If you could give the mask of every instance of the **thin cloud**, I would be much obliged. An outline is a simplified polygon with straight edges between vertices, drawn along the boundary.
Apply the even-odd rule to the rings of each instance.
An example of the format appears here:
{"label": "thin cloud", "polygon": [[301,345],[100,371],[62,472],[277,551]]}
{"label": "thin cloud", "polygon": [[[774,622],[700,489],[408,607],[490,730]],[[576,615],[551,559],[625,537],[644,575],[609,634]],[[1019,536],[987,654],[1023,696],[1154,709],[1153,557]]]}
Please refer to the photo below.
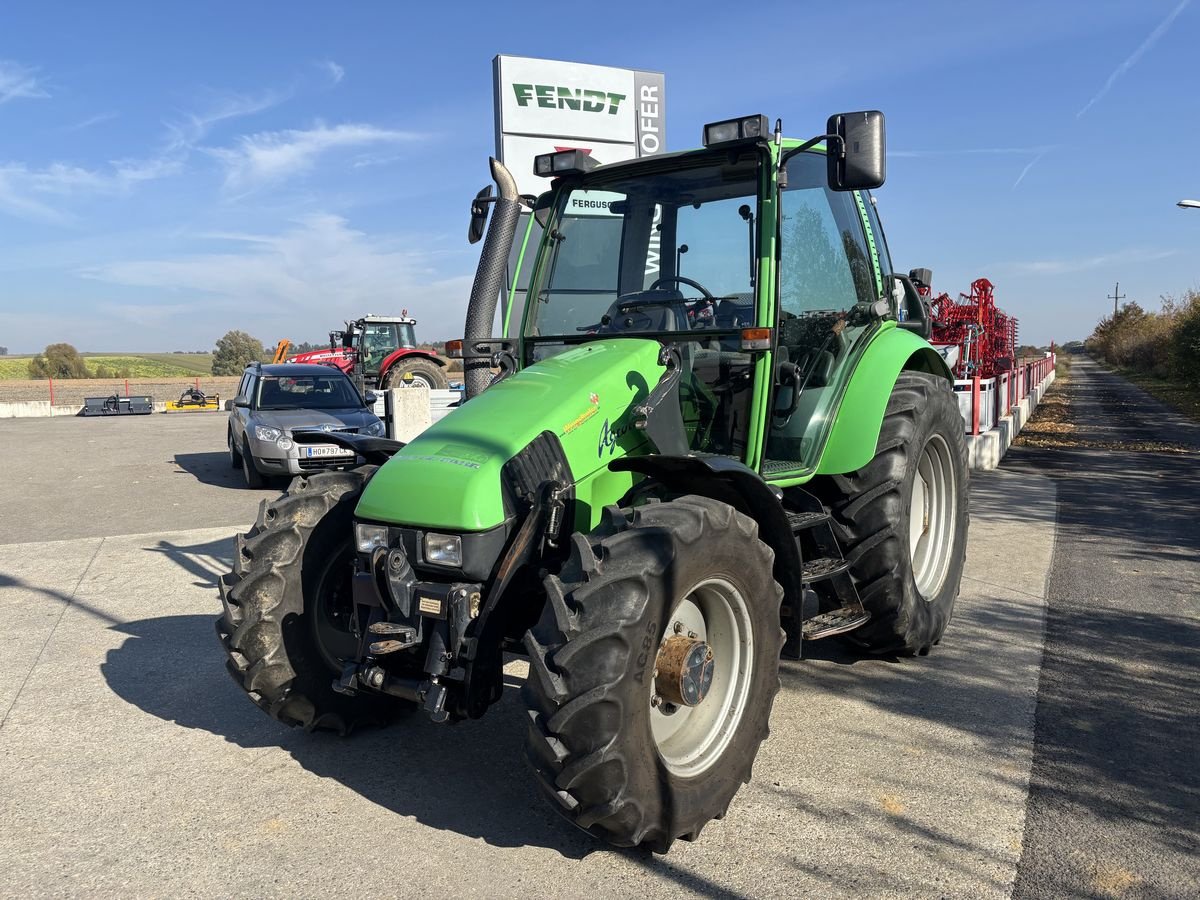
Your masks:
{"label": "thin cloud", "polygon": [[1019,155],[1040,154],[1056,148],[1054,145],[1029,147],[997,147],[975,148],[945,149],[888,150],[888,157],[915,158],[928,158],[963,155]]}
{"label": "thin cloud", "polygon": [[0,105],[16,99],[47,99],[50,95],[37,76],[37,70],[20,64],[14,61],[0,60]]}
{"label": "thin cloud", "polygon": [[203,113],[186,113],[181,119],[164,123],[168,133],[167,152],[191,151],[214,127],[225,121],[254,115],[276,106],[290,98],[290,93],[268,90],[255,94],[224,94],[215,99]]}
{"label": "thin cloud", "polygon": [[[185,114],[176,121],[165,123],[166,134],[156,153],[146,158],[125,158],[110,161],[106,166],[90,168],[59,162],[43,166],[32,166],[19,162],[0,162],[0,213],[23,219],[61,225],[73,224],[75,217],[60,207],[73,199],[92,196],[118,196],[126,194],[138,185],[172,176],[184,170],[189,157],[199,142],[219,123],[259,113],[284,101],[289,95],[274,91],[265,91],[257,94],[225,94],[215,98],[203,112]],[[83,121],[67,130],[79,130],[114,117],[117,113],[105,113]]]}
{"label": "thin cloud", "polygon": [[193,323],[193,329],[212,326],[214,340],[227,325],[232,310],[265,335],[294,331],[297,322],[328,323],[392,301],[397,307],[412,297],[422,297],[422,333],[435,338],[460,331],[472,276],[443,277],[437,273],[435,252],[413,250],[413,242],[400,236],[374,237],[351,227],[343,217],[318,213],[298,220],[279,234],[208,234],[208,240],[224,239],[232,245],[227,251],[117,262],[82,270],[83,277],[128,287],[148,288],[170,296],[169,303],[180,303],[179,297],[204,299],[203,310],[212,313],[212,322]]}
{"label": "thin cloud", "polygon": [[263,184],[279,181],[311,170],[322,155],[335,150],[377,145],[397,145],[423,140],[428,135],[417,133],[380,128],[372,125],[347,123],[331,127],[319,123],[311,129],[265,132],[244,136],[231,148],[212,148],[208,152],[225,164],[227,171],[225,185],[227,190],[249,190]]}
{"label": "thin cloud", "polygon": [[62,130],[66,132],[77,132],[114,119],[118,118],[119,114],[115,112],[108,112],[94,115],[72,125],[66,126]]}
{"label": "thin cloud", "polygon": [[0,211],[18,218],[54,224],[71,224],[73,216],[59,208],[59,203],[79,196],[118,195],[125,194],[137,184],[166,177],[178,172],[181,167],[177,161],[161,158],[143,160],[129,159],[111,161],[106,168],[94,169],[57,162],[43,167],[30,167],[22,163],[0,163]]}
{"label": "thin cloud", "polygon": [[1045,148],[1034,156],[1024,167],[1012,185],[1012,190],[1016,189],[1030,172],[1052,148]]}
{"label": "thin cloud", "polygon": [[336,86],[342,81],[345,75],[345,68],[332,60],[323,60],[318,64],[326,73],[329,77],[332,85]]}
{"label": "thin cloud", "polygon": [[993,265],[988,268],[1015,274],[1048,276],[1068,274],[1120,265],[1155,262],[1177,255],[1178,251],[1173,249],[1155,250],[1144,248],[1127,248],[1115,252],[1088,257],[1064,258],[1017,262]]}
{"label": "thin cloud", "polygon": [[1189,6],[1191,0],[1182,0],[1138,47],[1134,52],[1115,68],[1099,91],[1092,97],[1076,115],[1077,119],[1081,117],[1106,95],[1116,82],[1137,63],[1170,28],[1179,15]]}

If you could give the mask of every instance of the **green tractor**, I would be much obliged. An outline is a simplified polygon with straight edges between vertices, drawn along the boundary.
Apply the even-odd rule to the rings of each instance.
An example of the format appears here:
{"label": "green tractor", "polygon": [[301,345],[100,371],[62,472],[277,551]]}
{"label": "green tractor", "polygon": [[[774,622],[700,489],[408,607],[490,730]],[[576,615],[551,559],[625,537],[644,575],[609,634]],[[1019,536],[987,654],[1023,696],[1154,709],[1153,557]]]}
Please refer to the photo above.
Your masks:
{"label": "green tractor", "polygon": [[[870,190],[884,183],[883,116],[863,111],[831,117],[825,134],[804,142],[788,140],[761,115],[707,125],[703,149],[599,166],[578,150],[537,157],[534,172],[550,180],[540,198],[519,196],[510,172],[492,160],[497,192],[481,191],[472,208],[471,239],[486,235],[461,344],[469,400],[407,445],[365,436],[329,434],[367,460],[360,469],[300,476],[279,499],[264,503],[220,588],[224,609],[217,629],[235,679],[264,711],[284,723],[345,733],[420,708],[439,723],[478,718],[501,697],[506,653],[527,658],[528,757],[539,783],[565,818],[611,844],[666,849],[724,815],[766,736],[782,655],[798,658],[804,642],[839,635],[867,654],[924,655],[943,637],[959,589],[968,527],[965,432],[944,361],[926,340],[931,323],[909,276],[894,274]],[[500,310],[504,337],[492,337],[506,264],[513,252],[531,272],[523,310],[510,292]]]}

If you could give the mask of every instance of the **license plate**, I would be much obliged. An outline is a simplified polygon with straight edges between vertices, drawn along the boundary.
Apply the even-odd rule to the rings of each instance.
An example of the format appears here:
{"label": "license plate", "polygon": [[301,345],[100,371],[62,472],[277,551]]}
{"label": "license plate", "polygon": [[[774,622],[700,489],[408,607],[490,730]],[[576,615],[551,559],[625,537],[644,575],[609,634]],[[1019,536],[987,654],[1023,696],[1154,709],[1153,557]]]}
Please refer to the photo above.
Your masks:
{"label": "license plate", "polygon": [[303,447],[306,458],[322,457],[351,456],[355,455],[353,450],[334,445],[311,445]]}

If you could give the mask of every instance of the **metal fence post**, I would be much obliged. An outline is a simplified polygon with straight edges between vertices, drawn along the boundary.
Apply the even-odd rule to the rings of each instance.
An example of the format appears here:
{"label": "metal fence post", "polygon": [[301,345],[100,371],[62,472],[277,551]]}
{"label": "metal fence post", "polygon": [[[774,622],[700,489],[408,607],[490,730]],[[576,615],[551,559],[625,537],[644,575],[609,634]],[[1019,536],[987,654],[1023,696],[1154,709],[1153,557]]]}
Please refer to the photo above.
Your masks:
{"label": "metal fence post", "polygon": [[980,422],[981,388],[979,375],[975,374],[972,378],[972,435],[978,435],[980,432]]}

